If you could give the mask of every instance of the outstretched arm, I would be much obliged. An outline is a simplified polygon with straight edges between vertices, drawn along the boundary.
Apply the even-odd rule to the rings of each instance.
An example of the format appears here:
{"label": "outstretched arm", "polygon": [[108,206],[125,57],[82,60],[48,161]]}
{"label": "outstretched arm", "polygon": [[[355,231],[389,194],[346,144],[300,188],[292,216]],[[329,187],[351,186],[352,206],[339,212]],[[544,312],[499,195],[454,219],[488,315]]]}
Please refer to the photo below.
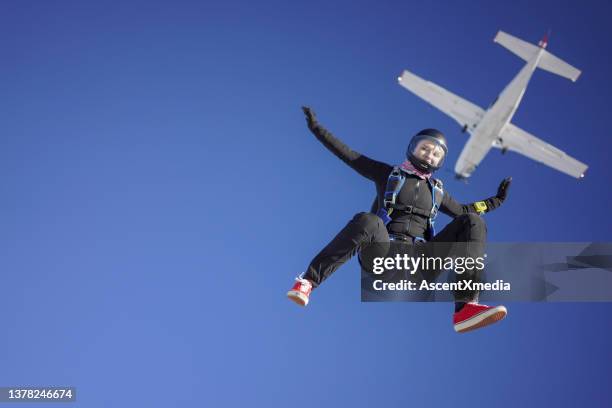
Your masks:
{"label": "outstretched arm", "polygon": [[374,160],[351,149],[339,139],[326,129],[317,121],[315,113],[308,107],[302,107],[306,118],[309,129],[322,144],[335,155],[361,175],[371,180],[375,181],[381,178],[386,178],[391,170],[391,166],[387,164]]}
{"label": "outstretched arm", "polygon": [[462,214],[473,213],[482,214],[493,210],[499,207],[504,202],[507,197],[508,191],[512,178],[508,177],[501,182],[498,188],[498,193],[494,196],[484,200],[468,204],[462,204],[457,202],[449,193],[445,191],[443,199],[440,208],[442,212],[450,216],[455,217]]}

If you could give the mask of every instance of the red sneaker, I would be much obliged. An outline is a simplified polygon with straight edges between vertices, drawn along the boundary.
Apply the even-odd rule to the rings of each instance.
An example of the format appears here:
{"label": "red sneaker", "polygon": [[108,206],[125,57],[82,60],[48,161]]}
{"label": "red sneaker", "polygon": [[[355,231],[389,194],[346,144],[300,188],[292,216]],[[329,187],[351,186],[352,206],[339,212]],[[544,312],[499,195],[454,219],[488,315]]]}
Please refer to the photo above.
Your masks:
{"label": "red sneaker", "polygon": [[459,311],[453,314],[453,320],[455,331],[461,333],[477,329],[494,323],[503,319],[507,313],[507,309],[503,306],[499,306],[493,307],[476,303],[468,303]]}
{"label": "red sneaker", "polygon": [[312,283],[306,279],[302,279],[296,278],[296,282],[292,288],[287,293],[288,298],[295,302],[297,304],[301,306],[306,306],[309,301],[309,297],[312,291]]}

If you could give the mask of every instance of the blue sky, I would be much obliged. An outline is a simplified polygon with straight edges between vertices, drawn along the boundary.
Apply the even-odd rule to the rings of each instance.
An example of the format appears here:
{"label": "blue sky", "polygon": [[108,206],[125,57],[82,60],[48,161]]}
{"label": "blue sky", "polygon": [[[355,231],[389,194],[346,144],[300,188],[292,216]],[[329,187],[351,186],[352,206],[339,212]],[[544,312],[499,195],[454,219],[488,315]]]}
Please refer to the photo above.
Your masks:
{"label": "blue sky", "polygon": [[[612,45],[607,2],[334,2],[86,2],[3,2],[0,9],[0,124],[0,201],[3,336],[0,341],[0,385],[71,385],[78,388],[78,406],[295,406],[544,406],[610,406],[610,304],[509,304],[509,318],[495,327],[461,336],[452,332],[450,304],[360,304],[357,262],[348,262],[318,290],[305,310],[286,301],[285,292],[317,251],[357,212],[368,209],[374,187],[326,151],[306,129],[300,105],[312,105],[322,123],[357,151],[392,164],[401,161],[410,136],[424,127],[436,127],[447,133],[451,153],[440,175],[455,198],[467,202],[491,196],[504,176],[515,177],[507,203],[486,217],[491,241],[610,241],[610,138],[608,126]],[[576,84],[541,70],[535,73],[513,122],[590,165],[586,178],[578,181],[515,154],[490,153],[467,185],[453,180],[451,170],[466,139],[457,124],[400,87],[395,78],[406,68],[485,108],[522,67],[522,61],[491,41],[499,29],[535,44],[551,28],[548,50],[584,72]]]}

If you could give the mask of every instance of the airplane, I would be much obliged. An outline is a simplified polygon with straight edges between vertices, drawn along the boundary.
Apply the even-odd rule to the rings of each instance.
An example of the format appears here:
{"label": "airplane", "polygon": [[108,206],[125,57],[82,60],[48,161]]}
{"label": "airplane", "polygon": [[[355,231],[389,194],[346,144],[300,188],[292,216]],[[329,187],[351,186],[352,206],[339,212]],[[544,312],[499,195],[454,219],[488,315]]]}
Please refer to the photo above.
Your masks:
{"label": "airplane", "polygon": [[514,125],[511,121],[522,99],[529,81],[536,68],[540,68],[571,80],[575,82],[582,72],[545,50],[549,39],[547,33],[536,46],[499,30],[493,40],[524,60],[526,64],[489,107],[485,110],[429,81],[425,80],[406,70],[398,77],[399,84],[458,122],[462,127],[462,132],[471,134],[460,155],[454,169],[457,179],[468,179],[492,147],[500,149],[504,155],[508,150],[519,153],[575,178],[582,178],[588,166],[555,147]]}

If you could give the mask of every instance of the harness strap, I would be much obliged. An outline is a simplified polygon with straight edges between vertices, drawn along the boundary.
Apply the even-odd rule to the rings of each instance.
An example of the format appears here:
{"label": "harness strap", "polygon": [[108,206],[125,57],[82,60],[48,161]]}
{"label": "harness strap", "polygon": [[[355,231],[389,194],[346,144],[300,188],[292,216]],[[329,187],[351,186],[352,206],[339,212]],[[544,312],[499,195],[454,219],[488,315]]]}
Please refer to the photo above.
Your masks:
{"label": "harness strap", "polygon": [[396,204],[392,204],[391,208],[411,214],[414,214],[429,218],[432,211],[424,210],[410,205]]}
{"label": "harness strap", "polygon": [[395,166],[388,177],[386,188],[378,209],[377,214],[383,221],[386,226],[391,220],[390,214],[395,210],[411,214],[422,216],[428,219],[428,230],[426,235],[430,238],[436,233],[433,226],[444,194],[441,181],[428,178],[427,181],[432,191],[432,206],[431,210],[426,210],[411,206],[397,203],[397,197],[404,184],[406,178],[405,174],[418,175],[417,173]]}

